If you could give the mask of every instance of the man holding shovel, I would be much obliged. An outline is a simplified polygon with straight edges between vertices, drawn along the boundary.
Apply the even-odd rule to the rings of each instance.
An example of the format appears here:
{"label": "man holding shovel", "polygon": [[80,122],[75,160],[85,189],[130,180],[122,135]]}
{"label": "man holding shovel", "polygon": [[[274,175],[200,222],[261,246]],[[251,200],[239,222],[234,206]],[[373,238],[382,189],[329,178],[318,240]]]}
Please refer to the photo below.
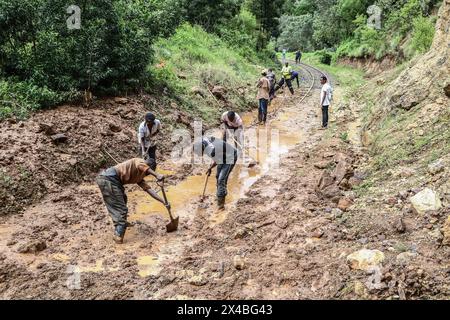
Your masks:
{"label": "man holding shovel", "polygon": [[225,198],[227,194],[227,184],[229,176],[237,161],[237,150],[233,146],[222,140],[214,137],[204,137],[201,141],[197,141],[194,145],[194,152],[201,157],[204,153],[214,161],[212,163],[206,172],[207,176],[210,176],[213,168],[217,166],[217,172],[216,176],[217,186],[217,199],[218,209],[224,209]]}
{"label": "man holding shovel", "polygon": [[127,197],[124,188],[124,184],[137,184],[152,197],[156,200],[164,204],[169,211],[170,209],[170,204],[162,199],[156,192],[152,190],[148,184],[144,181],[144,177],[150,175],[154,176],[159,181],[163,181],[164,176],[154,172],[150,167],[153,162],[151,158],[145,160],[138,158],[133,158],[108,169],[100,173],[96,180],[101,192],[108,211],[113,221],[115,229],[113,239],[118,244],[122,243],[127,226],[127,216],[128,212],[127,203]]}
{"label": "man holding shovel", "polygon": [[157,163],[156,162],[156,140],[155,136],[160,132],[161,124],[159,120],[155,118],[154,114],[150,113],[147,113],[143,122],[139,125],[138,134],[138,140],[140,145],[142,156],[145,160],[147,158],[152,159],[150,166],[151,170],[156,170]]}

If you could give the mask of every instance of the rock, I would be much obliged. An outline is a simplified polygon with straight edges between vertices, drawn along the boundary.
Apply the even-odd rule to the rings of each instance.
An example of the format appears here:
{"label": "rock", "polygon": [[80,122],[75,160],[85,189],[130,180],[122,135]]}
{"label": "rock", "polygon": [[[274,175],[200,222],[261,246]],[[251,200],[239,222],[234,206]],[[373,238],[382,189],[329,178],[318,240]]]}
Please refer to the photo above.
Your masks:
{"label": "rock", "polygon": [[341,198],[341,200],[340,198],[337,206],[338,208],[339,209],[343,211],[347,211],[348,209],[353,203],[350,199],[346,198]]}
{"label": "rock", "polygon": [[428,188],[425,188],[410,199],[412,205],[415,212],[422,215],[427,211],[440,209],[442,206],[441,202],[437,194],[432,190]]}
{"label": "rock", "polygon": [[326,171],[324,171],[318,183],[318,189],[321,190],[322,190],[329,186],[333,185],[334,181],[333,177]]}
{"label": "rock", "polygon": [[214,86],[212,90],[211,91],[212,93],[216,98],[224,100],[225,98],[226,91],[224,87],[222,86]]}
{"label": "rock", "polygon": [[360,185],[363,181],[364,180],[355,176],[353,176],[348,179],[348,183],[350,186],[350,188],[354,188],[356,186]]}
{"label": "rock", "polygon": [[348,179],[345,179],[345,178],[339,183],[339,187],[340,187],[345,190],[350,190],[352,188],[350,184],[349,183]]}
{"label": "rock", "polygon": [[352,269],[364,270],[365,271],[370,271],[373,267],[378,266],[384,261],[384,253],[378,250],[361,249],[361,250],[354,252],[347,256],[347,262]]}
{"label": "rock", "polygon": [[113,123],[109,123],[109,129],[113,132],[119,132],[123,129],[118,125]]}
{"label": "rock", "polygon": [[315,231],[311,233],[310,237],[315,238],[321,238],[323,236],[324,232],[321,230],[315,230]]}
{"label": "rock", "polygon": [[330,163],[330,161],[322,161],[315,163],[314,166],[315,167],[319,169],[323,169],[327,168],[327,167]]}
{"label": "rock", "polygon": [[353,171],[351,166],[348,162],[344,161],[339,161],[331,175],[335,180],[338,185],[343,179],[347,177],[348,178],[353,175]]}
{"label": "rock", "polygon": [[52,124],[43,123],[39,123],[39,127],[38,132],[44,132],[44,134],[48,135],[48,136],[56,134],[56,133]]}
{"label": "rock", "polygon": [[189,280],[188,278],[188,283],[192,285],[198,286],[202,286],[206,284],[207,284],[208,281],[201,275],[194,275],[196,276],[192,276]]}
{"label": "rock", "polygon": [[444,239],[444,237],[439,228],[436,228],[432,231],[428,232],[428,235],[434,239],[435,241],[440,242]]}
{"label": "rock", "polygon": [[18,252],[21,253],[36,253],[42,251],[47,248],[45,241],[41,240],[32,240],[32,241],[20,244],[19,245],[17,249]]}
{"label": "rock", "polygon": [[126,98],[122,98],[118,97],[114,99],[114,102],[120,104],[124,105],[128,103],[128,99]]}
{"label": "rock", "polygon": [[53,135],[49,138],[51,138],[53,142],[57,144],[66,142],[68,139],[68,138],[65,134],[59,133],[54,135]]}
{"label": "rock", "polygon": [[205,93],[203,89],[197,86],[193,87],[192,86],[191,91],[192,93],[200,96],[204,98],[205,97]]}
{"label": "rock", "polygon": [[245,267],[245,262],[243,258],[239,255],[235,255],[233,259],[233,266],[238,270],[243,270]]}
{"label": "rock", "polygon": [[258,165],[258,162],[253,159],[252,159],[247,163],[247,167],[250,168],[254,167],[254,166]]}
{"label": "rock", "polygon": [[447,97],[450,97],[450,83],[448,84],[444,87],[444,92]]}
{"label": "rock", "polygon": [[444,164],[442,160],[438,160],[428,165],[428,172],[433,175],[434,175],[443,171],[445,168]]}
{"label": "rock", "polygon": [[332,209],[332,213],[336,219],[337,218],[338,218],[342,217],[343,213],[344,212],[340,209],[338,208],[334,208]]}
{"label": "rock", "polygon": [[449,215],[446,220],[442,229],[443,237],[443,239],[442,244],[446,245],[450,245],[450,215]]}
{"label": "rock", "polygon": [[359,296],[364,296],[365,294],[365,287],[363,283],[359,281],[355,281],[354,286],[354,293]]}
{"label": "rock", "polygon": [[396,258],[396,263],[403,266],[407,265],[413,259],[417,256],[417,253],[408,251],[407,252],[403,252],[397,255]]}
{"label": "rock", "polygon": [[400,217],[395,225],[395,230],[399,233],[404,233],[406,230],[406,228],[402,217]]}

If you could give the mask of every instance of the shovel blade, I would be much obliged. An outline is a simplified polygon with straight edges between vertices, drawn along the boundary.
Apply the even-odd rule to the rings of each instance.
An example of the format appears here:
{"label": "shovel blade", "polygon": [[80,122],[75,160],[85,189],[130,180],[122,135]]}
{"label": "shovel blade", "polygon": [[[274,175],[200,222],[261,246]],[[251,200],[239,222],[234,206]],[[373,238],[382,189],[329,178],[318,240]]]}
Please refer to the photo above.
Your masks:
{"label": "shovel blade", "polygon": [[179,219],[179,217],[176,217],[176,218],[172,220],[166,225],[166,229],[168,233],[175,231],[178,229]]}

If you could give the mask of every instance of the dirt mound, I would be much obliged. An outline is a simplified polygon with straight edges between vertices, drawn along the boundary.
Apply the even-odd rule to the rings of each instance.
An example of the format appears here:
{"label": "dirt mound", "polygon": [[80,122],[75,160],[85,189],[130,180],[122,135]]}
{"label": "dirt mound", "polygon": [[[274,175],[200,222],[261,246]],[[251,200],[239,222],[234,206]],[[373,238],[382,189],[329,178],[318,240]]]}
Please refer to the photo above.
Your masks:
{"label": "dirt mound", "polygon": [[[139,151],[136,134],[137,128],[145,113],[151,110],[164,122],[162,134],[168,136],[173,127],[190,125],[190,117],[173,105],[171,114],[167,114],[164,109],[164,104],[149,95],[141,98],[117,98],[100,101],[90,107],[74,106],[68,105],[36,113],[29,120],[17,122],[13,120],[3,122],[0,134],[0,143],[3,147],[0,152],[0,203],[2,203],[0,216],[10,213],[19,213],[27,206],[34,203],[48,193],[60,193],[72,183],[92,180],[92,175],[100,170],[115,163],[104,150],[111,154],[118,162],[139,155]],[[162,139],[158,151],[160,160],[165,158],[172,146],[170,139]]]}

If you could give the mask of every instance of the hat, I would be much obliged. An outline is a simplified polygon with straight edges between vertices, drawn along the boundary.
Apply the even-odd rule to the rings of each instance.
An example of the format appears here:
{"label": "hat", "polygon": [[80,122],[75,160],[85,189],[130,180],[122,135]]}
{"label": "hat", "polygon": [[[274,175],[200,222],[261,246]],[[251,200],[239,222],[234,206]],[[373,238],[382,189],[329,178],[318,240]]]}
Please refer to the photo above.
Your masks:
{"label": "hat", "polygon": [[149,112],[150,113],[146,113],[145,117],[145,121],[152,122],[154,122],[155,118],[156,119],[154,115],[155,114],[153,114]]}

